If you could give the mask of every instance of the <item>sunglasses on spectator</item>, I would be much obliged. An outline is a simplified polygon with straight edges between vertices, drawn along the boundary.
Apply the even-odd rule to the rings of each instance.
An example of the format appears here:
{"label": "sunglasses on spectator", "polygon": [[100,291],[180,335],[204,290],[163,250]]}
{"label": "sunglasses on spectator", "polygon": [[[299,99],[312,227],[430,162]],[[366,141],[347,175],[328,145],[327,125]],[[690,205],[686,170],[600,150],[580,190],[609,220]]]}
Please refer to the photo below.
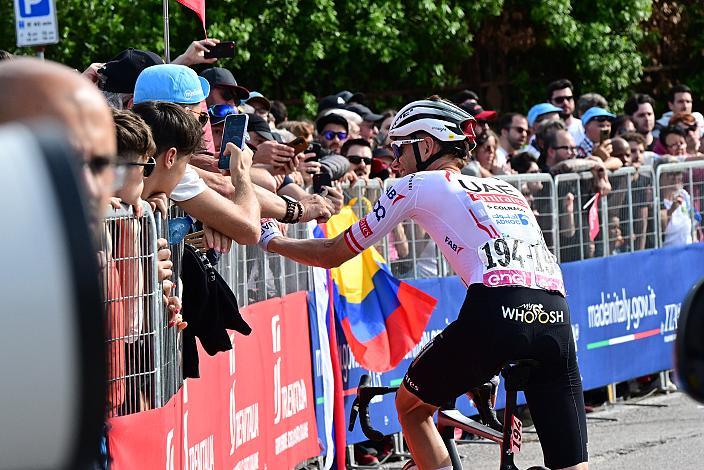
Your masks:
{"label": "sunglasses on spectator", "polygon": [[556,147],[551,147],[556,150],[560,150],[564,149],[571,153],[576,153],[578,147],[574,146],[554,146]]}
{"label": "sunglasses on spectator", "polygon": [[195,115],[198,119],[199,123],[203,126],[209,121],[209,116],[208,112],[202,111],[198,111],[191,109],[187,107],[184,107],[185,110]]}
{"label": "sunglasses on spectator", "polygon": [[228,116],[228,115],[239,114],[239,110],[236,106],[227,104],[216,104],[208,108],[208,112],[210,116],[217,118],[222,118]]}
{"label": "sunglasses on spectator", "polygon": [[238,96],[233,91],[225,89],[223,89],[221,93],[224,100],[229,101],[239,102],[240,101]]}
{"label": "sunglasses on spectator", "polygon": [[363,160],[366,165],[371,165],[372,161],[372,158],[368,157],[351,155],[348,155],[347,158],[352,164],[360,164]]}
{"label": "sunglasses on spectator", "polygon": [[341,141],[346,140],[349,133],[345,132],[336,132],[328,130],[323,132],[322,131],[322,135],[326,140],[331,141],[333,140],[335,136]]}
{"label": "sunglasses on spectator", "polygon": [[556,103],[560,104],[566,101],[571,101],[573,100],[573,96],[559,96],[561,97],[557,97],[553,98],[553,101]]}
{"label": "sunglasses on spectator", "polygon": [[135,162],[130,162],[123,165],[130,166],[143,166],[143,177],[149,177],[152,173],[156,165],[156,161],[153,157],[149,157],[147,161],[143,163]]}
{"label": "sunglasses on spectator", "polygon": [[518,132],[522,134],[526,134],[529,132],[528,129],[518,126],[512,126],[509,128],[515,130]]}
{"label": "sunglasses on spectator", "polygon": [[412,139],[400,140],[392,141],[390,145],[394,155],[395,159],[401,158],[402,150],[401,146],[408,144],[420,142],[424,139],[415,138],[417,139]]}

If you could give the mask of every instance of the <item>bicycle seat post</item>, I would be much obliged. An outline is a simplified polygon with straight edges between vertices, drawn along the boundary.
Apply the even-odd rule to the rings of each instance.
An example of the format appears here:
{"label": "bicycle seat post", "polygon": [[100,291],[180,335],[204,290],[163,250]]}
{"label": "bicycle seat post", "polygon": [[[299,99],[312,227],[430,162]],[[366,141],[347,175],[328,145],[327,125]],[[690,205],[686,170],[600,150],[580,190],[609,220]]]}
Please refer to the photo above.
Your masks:
{"label": "bicycle seat post", "polygon": [[506,392],[506,404],[504,412],[503,431],[503,435],[500,470],[518,470],[514,463],[514,459],[513,444],[521,445],[521,435],[520,430],[516,430],[514,437],[514,416],[517,400],[517,394],[519,390],[523,390],[529,379],[531,367],[535,367],[538,362],[530,360],[524,360],[508,364],[501,372],[504,378],[504,385]]}

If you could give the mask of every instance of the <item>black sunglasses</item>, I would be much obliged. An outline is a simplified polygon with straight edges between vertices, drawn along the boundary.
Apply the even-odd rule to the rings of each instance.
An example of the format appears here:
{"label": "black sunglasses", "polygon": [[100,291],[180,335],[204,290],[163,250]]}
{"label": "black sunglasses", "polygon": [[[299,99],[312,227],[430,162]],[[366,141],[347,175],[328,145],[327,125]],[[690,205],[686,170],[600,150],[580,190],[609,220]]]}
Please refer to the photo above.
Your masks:
{"label": "black sunglasses", "polygon": [[561,97],[557,97],[553,98],[553,101],[557,103],[562,103],[566,101],[570,101],[573,100],[573,96],[559,96]]}
{"label": "black sunglasses", "polygon": [[154,157],[149,157],[147,161],[143,163],[133,162],[125,163],[125,165],[130,166],[143,166],[143,177],[149,177],[152,173],[155,168],[156,164]]}
{"label": "black sunglasses", "polygon": [[349,155],[351,156],[347,156],[347,158],[351,164],[360,164],[363,160],[366,165],[371,165],[372,161],[372,158],[368,157]]}

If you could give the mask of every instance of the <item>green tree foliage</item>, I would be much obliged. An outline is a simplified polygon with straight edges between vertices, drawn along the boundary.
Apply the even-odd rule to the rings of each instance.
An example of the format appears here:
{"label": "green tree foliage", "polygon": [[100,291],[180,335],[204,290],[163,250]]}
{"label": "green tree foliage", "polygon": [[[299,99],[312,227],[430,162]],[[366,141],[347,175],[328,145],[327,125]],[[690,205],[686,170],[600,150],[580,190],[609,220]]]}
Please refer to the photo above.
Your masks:
{"label": "green tree foliage", "polygon": [[[595,91],[605,95],[616,110],[642,78],[644,65],[649,62],[641,47],[646,31],[642,26],[651,16],[653,0],[300,0],[207,0],[207,23],[209,36],[237,42],[236,58],[221,61],[221,65],[231,68],[240,82],[274,97],[313,107],[313,93],[318,96],[345,89],[373,92],[381,104],[398,105],[401,99],[465,85],[480,85],[481,80],[492,81],[495,75],[484,58],[492,56],[505,65],[506,82],[514,89],[504,104],[519,110],[544,99],[545,81],[565,75],[580,85],[578,92]],[[80,69],[95,61],[105,61],[127,47],[145,48],[163,54],[162,4],[157,0],[57,0],[62,42],[47,48],[46,57]],[[189,42],[202,36],[195,14],[171,0],[171,57],[183,51]],[[0,0],[0,48],[14,50],[14,18],[11,0]],[[700,26],[704,21],[704,11],[700,6],[691,10],[700,16],[690,24]],[[701,34],[692,43],[702,43]]]}

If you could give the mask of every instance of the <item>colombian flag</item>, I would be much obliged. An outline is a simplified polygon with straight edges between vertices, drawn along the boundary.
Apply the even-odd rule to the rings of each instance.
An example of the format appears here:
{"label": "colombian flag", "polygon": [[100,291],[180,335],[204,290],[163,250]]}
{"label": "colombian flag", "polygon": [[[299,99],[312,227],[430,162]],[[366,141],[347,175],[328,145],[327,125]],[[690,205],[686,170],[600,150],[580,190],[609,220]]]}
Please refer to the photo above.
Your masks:
{"label": "colombian flag", "polygon": [[[392,370],[419,341],[437,302],[435,298],[392,275],[383,257],[372,247],[331,271],[334,285],[335,310],[353,355],[363,368],[376,372]],[[359,220],[350,206],[346,206],[323,226],[318,236],[333,238]]]}

